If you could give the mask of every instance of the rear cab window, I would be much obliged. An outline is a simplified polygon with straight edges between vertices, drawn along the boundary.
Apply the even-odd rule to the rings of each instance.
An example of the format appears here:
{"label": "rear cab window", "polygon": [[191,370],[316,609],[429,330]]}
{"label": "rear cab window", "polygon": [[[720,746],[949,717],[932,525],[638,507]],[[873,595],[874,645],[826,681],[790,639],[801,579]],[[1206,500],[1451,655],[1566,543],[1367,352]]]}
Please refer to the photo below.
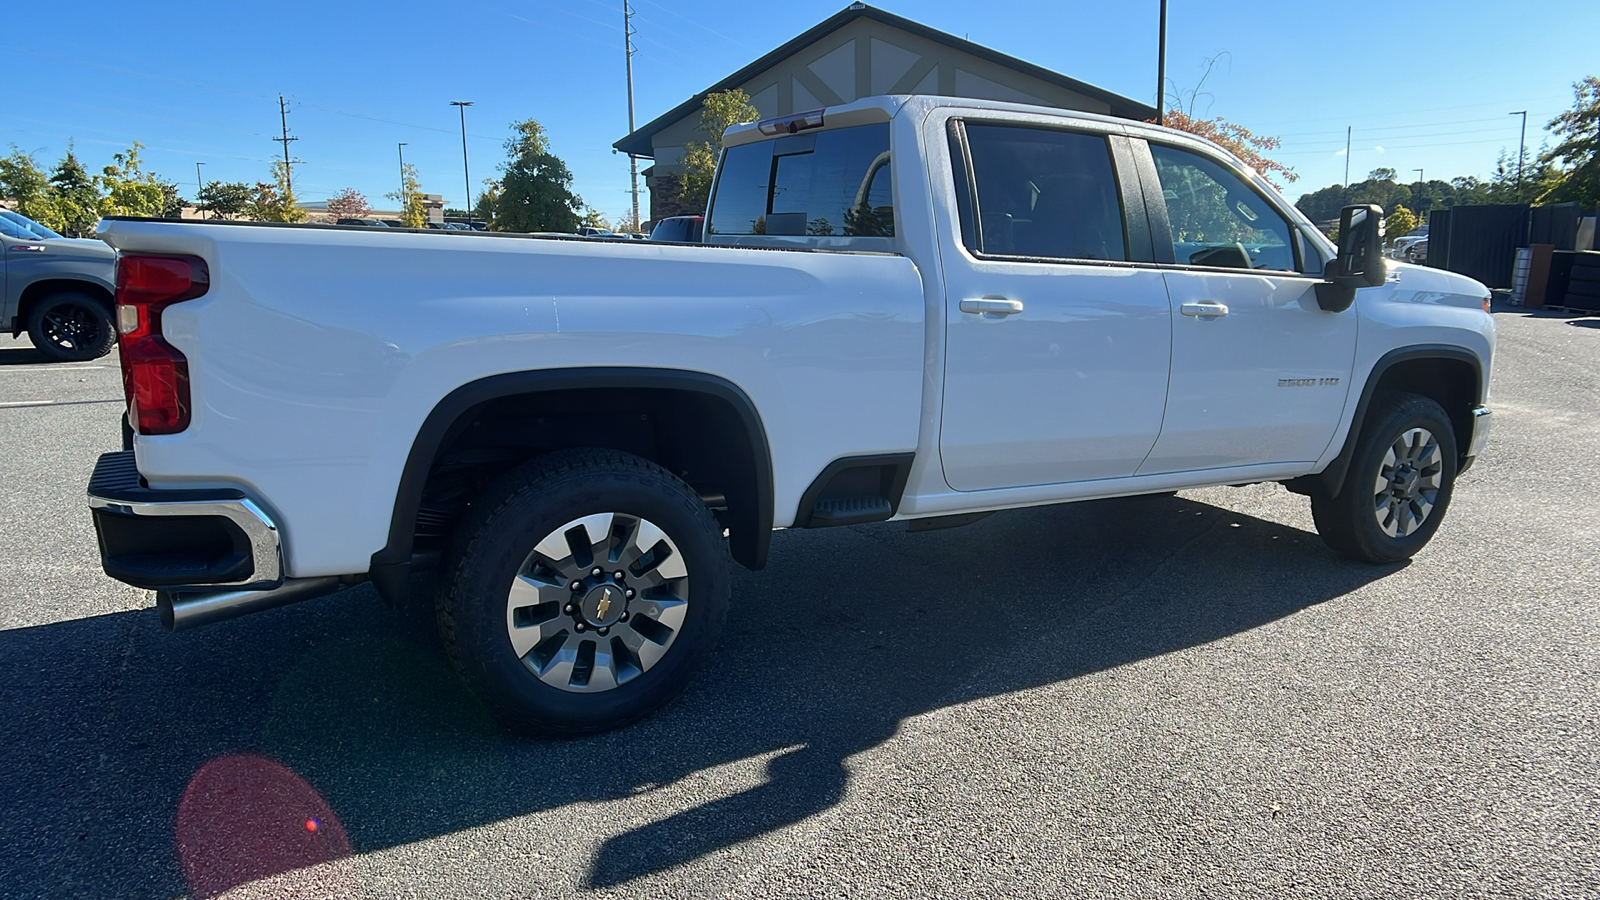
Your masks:
{"label": "rear cab window", "polygon": [[[705,229],[708,242],[732,238],[893,239],[896,227],[890,155],[890,124],[876,123],[786,136],[728,148],[721,159],[713,200]],[[874,249],[887,247],[888,241],[866,241]]]}

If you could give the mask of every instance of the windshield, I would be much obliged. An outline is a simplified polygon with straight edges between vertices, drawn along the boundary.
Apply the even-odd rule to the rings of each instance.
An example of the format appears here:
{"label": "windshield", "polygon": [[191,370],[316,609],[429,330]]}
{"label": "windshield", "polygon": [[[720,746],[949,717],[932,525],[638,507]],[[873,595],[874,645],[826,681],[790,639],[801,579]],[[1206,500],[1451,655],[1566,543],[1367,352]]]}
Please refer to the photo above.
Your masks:
{"label": "windshield", "polygon": [[13,235],[8,232],[8,236],[48,239],[58,239],[64,236],[43,225],[10,210],[0,210],[0,218],[26,230],[29,234],[23,235]]}

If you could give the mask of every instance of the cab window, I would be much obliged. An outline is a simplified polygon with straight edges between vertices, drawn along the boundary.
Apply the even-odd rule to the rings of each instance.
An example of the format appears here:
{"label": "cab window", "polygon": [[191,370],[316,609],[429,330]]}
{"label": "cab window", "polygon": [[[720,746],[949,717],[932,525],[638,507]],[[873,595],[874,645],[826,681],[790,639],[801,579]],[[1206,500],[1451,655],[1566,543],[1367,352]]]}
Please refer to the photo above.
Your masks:
{"label": "cab window", "polygon": [[792,135],[728,148],[723,157],[707,228],[707,234],[834,237],[894,237],[895,231],[888,123]]}
{"label": "cab window", "polygon": [[1151,148],[1172,232],[1174,261],[1180,265],[1296,272],[1294,244],[1289,223],[1244,180],[1216,162],[1197,153],[1152,143]]}
{"label": "cab window", "polygon": [[966,244],[984,255],[1031,258],[1112,261],[1127,260],[1122,208],[1108,144],[1105,136],[1034,127],[967,122],[965,131],[976,193],[977,222],[964,223],[964,231],[976,228],[977,234],[965,234]]}

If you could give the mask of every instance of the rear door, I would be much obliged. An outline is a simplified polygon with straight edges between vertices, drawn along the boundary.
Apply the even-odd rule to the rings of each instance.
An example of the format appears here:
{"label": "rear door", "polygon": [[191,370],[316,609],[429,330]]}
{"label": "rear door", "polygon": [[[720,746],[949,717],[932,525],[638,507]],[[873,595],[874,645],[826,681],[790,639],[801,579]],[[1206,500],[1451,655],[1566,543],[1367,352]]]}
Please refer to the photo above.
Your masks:
{"label": "rear door", "polygon": [[1163,255],[1172,310],[1172,377],[1160,439],[1138,471],[1141,475],[1284,463],[1311,463],[1320,457],[1332,438],[1346,400],[1355,350],[1358,318],[1354,310],[1327,313],[1318,306],[1314,287],[1322,278],[1322,262],[1294,226],[1250,180],[1217,157],[1193,147],[1150,143],[1147,157],[1140,141],[1133,147],[1161,187],[1151,191],[1156,252]]}
{"label": "rear door", "polygon": [[1152,249],[1142,197],[1125,138],[1116,126],[1063,127],[1050,119],[990,118],[974,112],[964,119],[930,119],[925,139],[932,152],[947,147],[959,210],[954,222],[940,229],[941,261],[948,321],[940,452],[947,483],[958,491],[974,491],[1132,476],[1158,438],[1166,395],[1172,327],[1163,272],[1149,267]]}

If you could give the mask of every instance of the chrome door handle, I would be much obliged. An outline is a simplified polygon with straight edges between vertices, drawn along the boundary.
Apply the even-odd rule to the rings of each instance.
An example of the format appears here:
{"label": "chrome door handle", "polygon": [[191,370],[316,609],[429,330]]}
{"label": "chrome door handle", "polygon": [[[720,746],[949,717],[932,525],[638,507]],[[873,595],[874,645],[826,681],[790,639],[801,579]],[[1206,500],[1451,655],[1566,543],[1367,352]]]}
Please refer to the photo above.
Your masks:
{"label": "chrome door handle", "polygon": [[1022,302],[1018,300],[995,296],[973,299],[964,299],[960,301],[959,308],[962,312],[980,314],[986,314],[1009,315],[1022,312],[1024,307]]}
{"label": "chrome door handle", "polygon": [[1226,305],[1216,301],[1206,300],[1202,301],[1186,302],[1182,304],[1180,310],[1183,315],[1188,316],[1208,319],[1217,318],[1228,315],[1229,309]]}

